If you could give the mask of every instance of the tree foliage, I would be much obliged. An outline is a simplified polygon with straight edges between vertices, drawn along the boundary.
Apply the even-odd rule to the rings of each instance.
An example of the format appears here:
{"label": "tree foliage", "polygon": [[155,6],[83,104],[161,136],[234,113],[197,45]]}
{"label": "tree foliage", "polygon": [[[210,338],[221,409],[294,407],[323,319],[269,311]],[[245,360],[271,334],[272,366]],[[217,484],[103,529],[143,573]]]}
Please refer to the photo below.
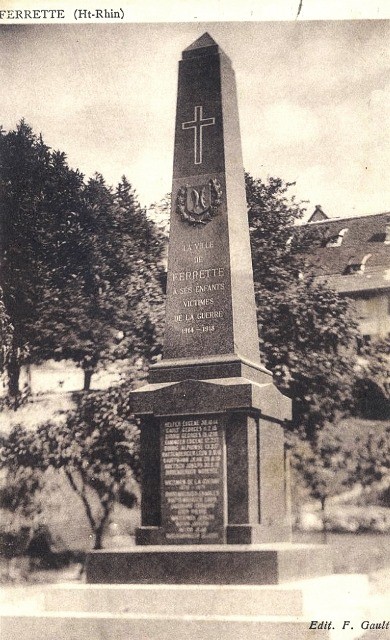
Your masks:
{"label": "tree foliage", "polygon": [[382,390],[385,397],[390,401],[390,334],[386,337],[374,340],[367,346],[363,355],[367,362],[366,367],[368,377],[376,381]]}
{"label": "tree foliage", "polygon": [[370,419],[390,419],[390,336],[374,339],[362,349],[356,367],[355,398],[356,396],[356,412]]}
{"label": "tree foliage", "polygon": [[22,489],[38,491],[41,487],[31,483],[49,468],[62,472],[73,490],[81,501],[94,536],[94,549],[101,548],[103,533],[115,503],[119,501],[127,506],[133,506],[136,501],[135,487],[140,475],[138,429],[133,422],[121,417],[122,392],[119,387],[106,392],[92,393],[81,395],[76,409],[62,419],[42,424],[36,431],[28,431],[19,425],[15,426],[8,437],[3,439],[0,461],[0,466],[9,472],[18,470],[26,481],[13,496],[15,508],[23,506],[23,499]]}
{"label": "tree foliage", "polygon": [[13,338],[13,327],[6,309],[1,288],[0,289],[0,376],[5,371],[10,360]]}
{"label": "tree foliage", "polygon": [[148,209],[148,213],[150,217],[159,229],[161,232],[164,238],[169,237],[170,227],[170,219],[172,195],[171,193],[166,193],[162,199],[158,201],[151,204]]}
{"label": "tree foliage", "polygon": [[370,429],[366,434],[362,434],[357,437],[355,442],[356,450],[356,459],[350,482],[354,483],[358,482],[365,487],[377,482],[382,482],[385,478],[390,483],[390,425],[387,425],[385,429]]}
{"label": "tree foliage", "polygon": [[69,261],[58,260],[58,271],[65,270],[60,276],[45,303],[40,322],[40,339],[37,343],[37,350],[42,360],[54,353],[57,359],[71,359],[79,363],[85,371],[85,389],[88,389],[91,376],[98,366],[113,360],[133,358],[142,355],[147,360],[157,355],[161,347],[162,315],[161,267],[159,261],[161,246],[159,234],[140,208],[130,184],[123,177],[115,193],[106,185],[102,176],[96,175],[84,189],[83,214],[76,219],[80,227],[78,244],[71,262],[73,269],[69,274]]}
{"label": "tree foliage", "polygon": [[48,150],[41,139],[34,135],[31,129],[22,121],[16,130],[7,134],[1,129],[0,136],[0,201],[2,241],[1,248],[1,285],[4,297],[5,311],[13,327],[12,342],[7,361],[10,391],[12,395],[17,396],[20,365],[28,358],[29,347],[35,333],[34,324],[37,317],[37,305],[42,293],[36,274],[43,272],[43,248],[41,230],[41,225],[43,214],[43,199],[42,195],[45,172],[49,170],[49,157]]}
{"label": "tree foliage", "polygon": [[[2,287],[4,298],[4,310],[0,305],[0,318],[3,338],[2,353],[6,352],[10,395],[17,400],[20,367],[23,363],[32,362],[36,363],[49,358],[71,359],[80,365],[85,373],[85,389],[89,388],[91,376],[100,364],[113,359],[134,358],[141,355],[147,359],[157,355],[161,347],[162,321],[162,268],[160,257],[162,249],[161,234],[139,206],[135,193],[125,176],[115,190],[106,185],[102,176],[97,174],[85,184],[82,174],[69,168],[64,152],[50,150],[23,120],[14,131],[0,134],[0,184],[2,196],[1,215],[3,242],[1,249]],[[6,326],[12,326],[11,345],[8,351],[4,337]]]}
{"label": "tree foliage", "polygon": [[287,441],[291,454],[291,461],[293,469],[298,473],[300,480],[308,490],[312,498],[320,502],[323,511],[325,507],[326,501],[329,497],[342,493],[350,483],[356,459],[353,449],[346,450],[342,432],[334,424],[326,423],[318,434],[316,442],[311,441],[296,432],[292,431],[287,433]]}
{"label": "tree foliage", "polygon": [[34,348],[40,337],[39,323],[45,299],[50,297],[47,287],[53,276],[53,261],[61,259],[63,250],[59,231],[68,224],[69,208],[79,204],[82,177],[80,173],[67,167],[64,154],[52,152],[25,122],[21,121],[16,130],[5,133],[2,129],[0,137],[0,174],[2,243],[1,250],[1,285],[3,290],[5,310],[12,325],[12,342],[7,363],[10,395],[17,401],[20,366],[34,358]]}
{"label": "tree foliage", "polygon": [[0,508],[6,510],[11,516],[8,528],[19,530],[23,525],[34,526],[42,511],[41,492],[45,482],[43,471],[40,466],[36,455],[37,447],[35,440],[34,433],[26,431],[23,427],[17,424],[8,436],[0,435],[0,469],[2,470],[0,488]]}
{"label": "tree foliage", "polygon": [[293,227],[294,223],[300,220],[304,214],[303,204],[288,196],[289,184],[271,177],[266,184],[246,174],[246,186],[260,342],[260,347],[267,366],[273,371],[276,383],[282,391],[293,399],[293,427],[300,429],[313,443],[326,421],[332,420],[339,412],[349,408],[352,402],[352,381],[354,364],[356,335],[356,323],[347,301],[323,284],[317,284],[309,272],[310,252],[314,247],[322,242],[321,232],[313,228]]}

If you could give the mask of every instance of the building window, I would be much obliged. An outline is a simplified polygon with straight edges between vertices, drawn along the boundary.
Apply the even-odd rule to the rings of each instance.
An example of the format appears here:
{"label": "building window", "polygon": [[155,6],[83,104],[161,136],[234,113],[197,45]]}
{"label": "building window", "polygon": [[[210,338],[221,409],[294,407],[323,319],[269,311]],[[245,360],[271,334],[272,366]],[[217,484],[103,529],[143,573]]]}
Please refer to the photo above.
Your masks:
{"label": "building window", "polygon": [[386,222],[385,233],[385,241],[384,239],[385,244],[390,244],[390,217],[388,217]]}
{"label": "building window", "polygon": [[361,273],[364,273],[367,261],[372,257],[372,254],[366,254],[363,259],[361,263],[360,270]]}
{"label": "building window", "polygon": [[372,254],[366,254],[362,260],[357,259],[356,256],[350,258],[344,272],[345,275],[354,274],[358,274],[362,275],[364,273],[367,261],[372,257]]}
{"label": "building window", "polygon": [[326,244],[326,247],[337,247],[342,245],[343,239],[345,235],[348,230],[348,228],[342,228],[338,233],[338,234],[330,238]]}

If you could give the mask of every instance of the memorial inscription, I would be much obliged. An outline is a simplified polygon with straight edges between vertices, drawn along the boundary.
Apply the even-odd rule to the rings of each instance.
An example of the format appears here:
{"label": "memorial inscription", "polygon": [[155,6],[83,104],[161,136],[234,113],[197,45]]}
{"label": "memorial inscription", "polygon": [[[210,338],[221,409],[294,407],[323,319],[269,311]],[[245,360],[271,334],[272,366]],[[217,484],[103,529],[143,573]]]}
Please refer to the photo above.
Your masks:
{"label": "memorial inscription", "polygon": [[[172,295],[179,296],[179,304],[183,309],[174,316],[174,323],[185,323],[181,328],[181,334],[192,334],[196,331],[213,333],[218,327],[218,321],[224,319],[224,312],[221,308],[226,289],[225,284],[225,267],[216,266],[209,268],[201,268],[171,273],[173,288]],[[194,247],[189,243],[183,246],[183,252],[196,252],[192,255],[195,265],[202,265],[204,258],[202,250],[214,250],[214,242],[207,243],[193,243],[199,247]]]}
{"label": "memorial inscription", "polygon": [[219,416],[204,415],[163,420],[161,426],[162,519],[167,543],[220,543],[224,541],[224,524],[223,520],[224,486],[223,461],[224,457],[223,436],[223,419]]}
{"label": "memorial inscription", "polygon": [[229,334],[225,328],[231,324],[231,277],[226,234],[223,232],[226,225],[226,213],[223,206],[220,212],[205,225],[197,224],[191,225],[178,214],[172,224],[172,233],[179,234],[180,240],[170,252],[167,289],[165,357],[198,356],[206,353],[222,353],[231,352],[233,348]]}

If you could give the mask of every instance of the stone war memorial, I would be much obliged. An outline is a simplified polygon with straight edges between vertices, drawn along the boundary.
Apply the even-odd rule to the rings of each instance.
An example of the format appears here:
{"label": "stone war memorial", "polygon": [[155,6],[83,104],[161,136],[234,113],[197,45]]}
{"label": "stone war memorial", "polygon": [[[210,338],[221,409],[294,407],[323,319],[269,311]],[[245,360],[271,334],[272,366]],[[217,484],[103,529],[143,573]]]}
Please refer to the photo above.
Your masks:
{"label": "stone war memorial", "polygon": [[285,465],[283,425],[290,417],[290,401],[278,391],[260,358],[235,80],[230,60],[207,32],[183,51],[179,72],[174,151],[171,220],[167,282],[166,325],[163,359],[150,369],[148,384],[131,393],[131,406],[140,423],[142,475],[142,522],[136,533],[136,545],[128,549],[92,551],[87,557],[87,584],[55,586],[47,593],[43,617],[26,616],[6,622],[9,640],[24,637],[55,640],[89,639],[144,640],[253,640],[303,638],[351,638],[359,636],[359,624],[343,629],[341,621],[363,615],[361,607],[366,591],[365,577],[333,575],[327,545],[292,544]]}
{"label": "stone war memorial", "polygon": [[235,80],[230,60],[207,33],[183,51],[179,72],[173,169],[172,202],[167,281],[166,326],[162,361],[150,369],[149,384],[132,393],[132,411],[140,418],[142,475],[142,523],[136,534],[137,550],[130,554],[100,553],[89,556],[87,574],[90,582],[231,583],[276,584],[282,579],[321,574],[329,568],[326,549],[303,546],[291,545],[291,533],[286,506],[283,422],[290,417],[290,401],[276,389],[270,372],[262,365],[260,357]]}

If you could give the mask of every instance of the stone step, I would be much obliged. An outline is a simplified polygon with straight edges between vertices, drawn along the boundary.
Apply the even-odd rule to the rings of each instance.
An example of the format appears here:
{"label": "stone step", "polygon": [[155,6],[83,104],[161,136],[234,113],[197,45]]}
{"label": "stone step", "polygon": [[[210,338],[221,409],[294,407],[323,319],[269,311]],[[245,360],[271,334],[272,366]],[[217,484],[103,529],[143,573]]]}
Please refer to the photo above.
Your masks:
{"label": "stone step", "polygon": [[303,615],[303,593],[298,589],[281,589],[270,587],[224,586],[204,585],[200,588],[192,585],[159,585],[155,586],[143,585],[88,585],[68,586],[64,585],[45,591],[45,610],[50,611],[78,611],[86,612],[103,611],[113,613],[121,613],[171,615],[198,615],[207,616],[231,614],[248,616],[265,615]]}
{"label": "stone step", "polygon": [[299,616],[303,615],[329,617],[341,607],[344,616],[346,609],[351,612],[357,604],[365,601],[367,594],[367,580],[365,576],[355,575],[332,575],[287,584],[262,586],[254,585],[89,585],[81,584],[55,585],[45,591],[45,599],[44,608],[48,611],[110,612],[117,613],[176,615],[201,615],[208,616],[229,614],[246,616],[269,615]]}
{"label": "stone step", "polygon": [[[362,635],[361,620],[368,619],[365,609],[368,592],[367,576],[355,575],[334,575],[277,585],[258,586],[244,585],[100,585],[75,584],[50,585],[41,589],[45,597],[35,601],[21,590],[19,603],[16,598],[3,600],[0,625],[2,640],[169,640],[213,640],[220,637],[224,640],[305,640],[309,639],[352,640]],[[352,621],[345,630],[341,629],[345,619]]]}
{"label": "stone step", "polygon": [[154,640],[215,640],[219,638],[226,640],[303,640],[310,634],[310,640],[327,640],[330,636],[328,630],[309,630],[309,621],[294,617],[262,616],[190,616],[166,616],[158,615],[90,613],[70,612],[65,613],[45,612],[38,615],[1,616],[1,640]]}

